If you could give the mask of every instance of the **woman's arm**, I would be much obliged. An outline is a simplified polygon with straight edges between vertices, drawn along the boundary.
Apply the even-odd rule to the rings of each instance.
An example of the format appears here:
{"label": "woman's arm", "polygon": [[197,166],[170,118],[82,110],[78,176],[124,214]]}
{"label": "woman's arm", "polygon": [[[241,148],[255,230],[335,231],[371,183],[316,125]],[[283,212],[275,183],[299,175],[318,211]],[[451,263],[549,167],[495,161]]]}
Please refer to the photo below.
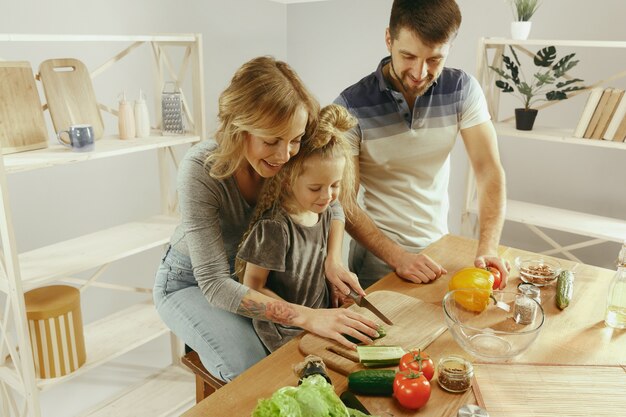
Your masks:
{"label": "woman's arm", "polygon": [[286,325],[299,327],[325,338],[331,339],[351,349],[356,349],[356,345],[348,340],[344,335],[349,335],[367,344],[373,343],[371,338],[378,337],[377,327],[376,323],[353,311],[345,308],[333,309],[313,309],[299,305],[275,299],[250,289],[243,298],[239,307],[237,313],[250,318],[270,321]]}

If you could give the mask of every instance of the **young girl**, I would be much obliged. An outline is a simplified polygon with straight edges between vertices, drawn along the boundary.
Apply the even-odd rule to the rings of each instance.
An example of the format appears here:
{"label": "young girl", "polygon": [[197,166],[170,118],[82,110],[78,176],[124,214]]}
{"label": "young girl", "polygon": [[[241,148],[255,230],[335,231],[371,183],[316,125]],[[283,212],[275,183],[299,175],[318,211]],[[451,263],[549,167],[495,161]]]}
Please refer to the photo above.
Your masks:
{"label": "young girl", "polygon": [[[339,197],[346,211],[351,211],[355,204],[354,185],[355,175],[349,148],[343,133],[355,125],[355,120],[342,106],[330,105],[321,110],[317,130],[277,175],[267,181],[261,193],[249,231],[245,234],[238,253],[238,273],[245,286],[274,298],[316,309],[330,307],[330,296],[324,275],[324,264],[331,221],[330,203]],[[253,320],[254,327],[261,340],[269,350],[273,351],[301,332],[301,328],[268,321]]]}

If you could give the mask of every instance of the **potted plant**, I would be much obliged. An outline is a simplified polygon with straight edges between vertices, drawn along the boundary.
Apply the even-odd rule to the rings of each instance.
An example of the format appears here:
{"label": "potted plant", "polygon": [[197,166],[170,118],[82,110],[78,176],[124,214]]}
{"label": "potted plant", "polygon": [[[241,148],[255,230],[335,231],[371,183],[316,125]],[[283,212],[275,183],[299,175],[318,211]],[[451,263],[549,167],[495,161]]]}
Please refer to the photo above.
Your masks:
{"label": "potted plant", "polygon": [[511,24],[511,35],[513,39],[519,39],[523,40],[528,38],[532,24],[530,20],[531,18],[538,8],[540,4],[539,0],[511,0],[511,6],[512,6],[515,19]]}
{"label": "potted plant", "polygon": [[513,93],[517,90],[516,97],[522,101],[524,107],[515,109],[516,119],[516,129],[521,130],[531,130],[538,111],[531,107],[538,102],[568,99],[567,94],[573,91],[581,90],[587,87],[580,84],[584,81],[578,78],[566,79],[566,74],[580,62],[574,59],[575,53],[567,55],[557,60],[557,52],[555,46],[548,46],[538,51],[533,58],[534,63],[539,69],[528,82],[520,71],[521,64],[513,48],[509,46],[513,59],[503,53],[504,69],[490,66],[491,69],[500,75],[501,79],[495,81],[495,85],[505,93]]}

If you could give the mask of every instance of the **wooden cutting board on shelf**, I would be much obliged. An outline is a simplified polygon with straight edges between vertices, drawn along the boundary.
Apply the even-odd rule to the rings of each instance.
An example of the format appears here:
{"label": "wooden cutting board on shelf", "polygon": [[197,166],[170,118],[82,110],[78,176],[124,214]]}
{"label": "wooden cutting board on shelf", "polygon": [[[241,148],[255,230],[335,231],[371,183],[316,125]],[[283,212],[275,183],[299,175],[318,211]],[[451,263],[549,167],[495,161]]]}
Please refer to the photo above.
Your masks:
{"label": "wooden cutting board on shelf", "polygon": [[6,154],[43,148],[47,147],[48,135],[38,92],[30,63],[24,61],[12,62],[0,62],[0,145],[2,154]]}
{"label": "wooden cutting board on shelf", "polygon": [[103,137],[104,127],[100,112],[89,73],[86,67],[81,61],[71,58],[63,59],[50,59],[40,63],[38,79],[42,81],[49,111],[56,132],[68,129],[71,125],[80,124],[89,124],[93,126],[95,139]]}
{"label": "wooden cutting board on shelf", "polygon": [[[403,294],[391,291],[376,291],[365,297],[394,323],[393,325],[383,325],[387,333],[385,337],[375,341],[373,345],[395,345],[400,346],[407,350],[415,348],[425,348],[442,333],[446,330],[443,311],[441,307]],[[335,342],[307,332],[300,340],[299,348],[304,355],[313,354],[322,358],[328,367],[345,375],[364,368],[359,362],[357,352],[347,349]],[[377,322],[381,322],[374,314],[363,308],[353,305],[348,308],[355,311]]]}

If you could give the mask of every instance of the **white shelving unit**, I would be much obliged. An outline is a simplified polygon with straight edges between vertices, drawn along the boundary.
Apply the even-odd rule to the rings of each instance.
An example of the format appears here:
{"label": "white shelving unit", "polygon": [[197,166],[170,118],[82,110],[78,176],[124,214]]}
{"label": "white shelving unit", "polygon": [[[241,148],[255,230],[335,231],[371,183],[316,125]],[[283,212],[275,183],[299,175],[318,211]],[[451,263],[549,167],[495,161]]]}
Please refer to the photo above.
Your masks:
{"label": "white shelving unit", "polygon": [[[96,48],[100,42],[121,43],[123,48],[90,73],[92,79],[143,45],[151,49],[156,76],[154,82],[155,114],[160,119],[160,93],[165,81],[175,80],[182,85],[186,76],[191,75],[191,102],[183,96],[188,132],[181,136],[163,136],[159,129],[160,121],[150,137],[122,141],[111,135],[97,141],[95,151],[87,153],[74,153],[59,144],[44,149],[0,156],[0,234],[3,256],[0,260],[0,293],[6,302],[0,316],[0,414],[4,417],[37,417],[41,415],[39,392],[79,376],[169,332],[158,316],[151,301],[151,288],[134,287],[98,281],[105,269],[112,263],[167,243],[178,222],[177,203],[171,178],[178,162],[172,148],[206,139],[203,91],[202,44],[201,35],[131,36],[21,35],[0,35],[0,52],[5,42],[23,42],[43,44],[54,41],[64,44],[88,43]],[[157,152],[161,200],[161,214],[81,236],[22,253],[17,250],[7,183],[7,175],[71,164],[79,171],[82,162],[148,151]],[[24,291],[52,283],[64,283],[76,286],[82,291],[88,288],[128,291],[146,294],[145,300],[85,326],[84,332],[88,362],[74,372],[59,378],[39,379],[35,373],[25,311]],[[194,376],[179,366],[180,344],[172,335],[172,364],[136,386],[90,410],[86,415],[103,416],[145,415],[154,416],[166,415],[195,398]],[[177,71],[169,53],[171,48],[184,48]],[[71,276],[94,269],[95,273],[87,279]],[[108,106],[100,104],[101,109],[116,114]],[[140,414],[137,404],[142,404]]]}
{"label": "white shelving unit", "polygon": [[[626,48],[626,42],[614,41],[537,40],[518,40],[495,38],[483,38],[479,41],[477,63],[477,78],[484,91],[492,118],[500,141],[505,141],[511,138],[555,142],[568,146],[586,146],[610,148],[620,151],[626,151],[626,143],[601,140],[582,139],[573,137],[574,126],[563,128],[548,128],[536,125],[531,131],[515,130],[513,116],[502,119],[499,116],[500,90],[494,85],[498,76],[489,66],[501,67],[505,47],[512,46],[521,54],[534,55],[527,47],[544,47],[550,45],[577,48],[613,48],[623,53]],[[591,214],[514,200],[507,200],[506,220],[522,223],[553,248],[542,253],[551,255],[560,253],[573,261],[582,262],[570,251],[609,241],[622,242],[626,237],[626,220],[599,216]],[[475,177],[469,168],[465,202],[462,218],[462,228],[466,234],[477,235],[477,210]],[[585,241],[565,246],[560,245],[542,229],[549,229],[568,232],[591,238]],[[591,88],[626,77],[626,71],[623,71],[589,86]],[[552,101],[537,108],[543,108],[561,103]],[[586,89],[569,95],[587,93]]]}

